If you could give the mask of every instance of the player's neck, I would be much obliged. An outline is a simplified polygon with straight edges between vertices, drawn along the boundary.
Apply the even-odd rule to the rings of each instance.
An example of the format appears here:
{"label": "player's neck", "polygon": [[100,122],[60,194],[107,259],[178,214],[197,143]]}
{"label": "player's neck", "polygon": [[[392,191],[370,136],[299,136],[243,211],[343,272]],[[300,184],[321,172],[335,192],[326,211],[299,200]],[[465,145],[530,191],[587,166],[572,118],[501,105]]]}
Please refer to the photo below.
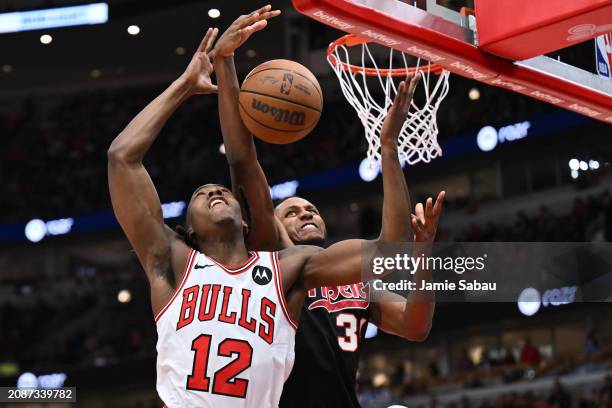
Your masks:
{"label": "player's neck", "polygon": [[206,256],[215,260],[217,262],[229,266],[239,265],[243,263],[248,259],[249,255],[242,237],[240,239],[228,240],[221,240],[217,239],[202,241],[199,243],[201,252],[205,254]]}

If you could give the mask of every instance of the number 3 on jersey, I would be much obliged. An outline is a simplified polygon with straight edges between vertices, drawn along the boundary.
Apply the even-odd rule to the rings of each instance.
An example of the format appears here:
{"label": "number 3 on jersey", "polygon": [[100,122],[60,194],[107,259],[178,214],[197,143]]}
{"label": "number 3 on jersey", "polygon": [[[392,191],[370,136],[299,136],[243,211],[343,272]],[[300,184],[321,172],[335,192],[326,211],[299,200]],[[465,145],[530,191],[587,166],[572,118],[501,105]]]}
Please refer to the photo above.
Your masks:
{"label": "number 3 on jersey", "polygon": [[[244,398],[246,395],[248,384],[248,380],[238,378],[234,378],[251,366],[252,358],[252,354],[253,350],[249,343],[243,340],[231,339],[226,339],[219,344],[217,355],[225,357],[232,357],[237,354],[237,358],[231,361],[214,374],[211,393],[235,397]],[[195,353],[192,372],[187,379],[187,389],[208,392],[210,387],[210,379],[207,375],[208,362],[209,358],[211,339],[211,335],[200,335],[192,342],[192,349]]]}
{"label": "number 3 on jersey", "polygon": [[338,342],[341,349],[346,352],[355,352],[358,348],[359,339],[362,329],[367,322],[367,319],[363,318],[360,321],[358,326],[357,318],[354,314],[346,313],[339,313],[336,317],[336,323],[337,327],[342,327],[346,330],[344,336],[337,336]]}

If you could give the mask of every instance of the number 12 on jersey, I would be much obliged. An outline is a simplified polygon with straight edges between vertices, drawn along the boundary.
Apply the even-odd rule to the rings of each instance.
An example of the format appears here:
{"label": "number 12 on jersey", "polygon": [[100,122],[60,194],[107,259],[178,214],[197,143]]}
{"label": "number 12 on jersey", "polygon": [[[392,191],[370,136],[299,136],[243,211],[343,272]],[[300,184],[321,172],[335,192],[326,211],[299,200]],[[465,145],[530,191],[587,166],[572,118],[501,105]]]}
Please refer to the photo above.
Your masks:
{"label": "number 12 on jersey", "polygon": [[210,353],[211,341],[211,336],[202,334],[194,339],[192,343],[192,349],[195,353],[194,357],[192,373],[187,377],[187,389],[197,391],[210,392],[217,394],[234,397],[245,398],[249,381],[241,378],[235,378],[240,374],[251,366],[253,349],[247,341],[229,338],[222,341],[218,346],[217,355],[225,357],[237,357],[215,372],[212,379],[212,390],[211,387],[211,380],[207,372]]}

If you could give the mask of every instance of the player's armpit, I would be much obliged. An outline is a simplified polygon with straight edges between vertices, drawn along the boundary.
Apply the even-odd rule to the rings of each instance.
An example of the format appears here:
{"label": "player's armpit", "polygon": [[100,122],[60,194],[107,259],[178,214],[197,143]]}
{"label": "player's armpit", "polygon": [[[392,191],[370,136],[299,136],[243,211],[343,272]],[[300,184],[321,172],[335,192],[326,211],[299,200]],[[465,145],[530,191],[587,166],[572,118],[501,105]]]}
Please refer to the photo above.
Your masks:
{"label": "player's armpit", "polygon": [[403,298],[396,295],[398,299],[394,300],[389,298],[395,294],[389,292],[384,295],[387,300],[382,302],[372,302],[370,305],[370,321],[386,333],[396,335],[412,341],[422,341],[426,340],[431,329],[431,305],[424,301],[414,301],[408,302]]}

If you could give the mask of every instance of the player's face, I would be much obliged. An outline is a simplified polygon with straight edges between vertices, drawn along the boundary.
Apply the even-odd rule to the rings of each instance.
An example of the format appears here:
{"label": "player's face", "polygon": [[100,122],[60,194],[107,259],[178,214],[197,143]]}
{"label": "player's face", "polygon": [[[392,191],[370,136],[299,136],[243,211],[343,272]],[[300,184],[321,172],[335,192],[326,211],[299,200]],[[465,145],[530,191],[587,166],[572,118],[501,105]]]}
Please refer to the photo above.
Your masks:
{"label": "player's face", "polygon": [[212,184],[201,186],[193,193],[189,207],[191,223],[198,237],[213,232],[218,231],[219,226],[225,226],[230,225],[242,229],[243,225],[240,205],[231,192],[226,188],[220,185]]}
{"label": "player's face", "polygon": [[326,229],[325,224],[317,209],[313,204],[306,200],[298,197],[293,197],[286,200],[279,205],[275,212],[276,216],[280,219],[290,238],[296,244],[307,244],[322,245],[326,237]]}

